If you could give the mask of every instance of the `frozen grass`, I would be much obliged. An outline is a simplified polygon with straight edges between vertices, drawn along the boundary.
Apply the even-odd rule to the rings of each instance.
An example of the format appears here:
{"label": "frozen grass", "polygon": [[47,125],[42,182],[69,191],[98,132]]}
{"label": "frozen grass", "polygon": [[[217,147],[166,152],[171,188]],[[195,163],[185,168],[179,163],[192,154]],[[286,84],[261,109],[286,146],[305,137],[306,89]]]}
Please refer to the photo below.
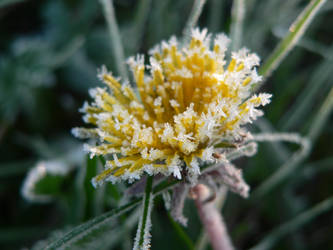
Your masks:
{"label": "frozen grass", "polygon": [[124,51],[119,31],[115,15],[115,13],[113,5],[113,0],[100,0],[101,5],[104,12],[105,18],[107,22],[110,38],[110,40],[112,48],[112,52],[115,58],[116,65],[118,72],[122,77],[122,78],[126,80],[128,79],[128,75],[125,63]]}
{"label": "frozen grass", "polygon": [[[296,45],[298,41],[299,41],[310,24],[315,15],[317,14],[321,7],[327,0],[313,0],[308,3],[307,7],[303,10],[294,22],[289,28],[289,32],[281,42],[277,46],[261,68],[260,69],[260,74],[264,76],[265,78],[269,77],[287,55]],[[261,86],[259,85],[255,88],[257,89]]]}

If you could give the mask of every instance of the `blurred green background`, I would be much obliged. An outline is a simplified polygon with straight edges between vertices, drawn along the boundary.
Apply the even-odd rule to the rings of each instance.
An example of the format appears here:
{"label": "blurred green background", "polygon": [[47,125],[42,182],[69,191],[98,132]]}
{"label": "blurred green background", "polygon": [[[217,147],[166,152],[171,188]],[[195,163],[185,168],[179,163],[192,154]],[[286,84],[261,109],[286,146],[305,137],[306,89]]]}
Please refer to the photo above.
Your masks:
{"label": "blurred green background", "polygon": [[[100,159],[88,159],[82,150],[82,142],[74,139],[70,133],[72,127],[83,125],[79,109],[88,98],[88,89],[102,84],[96,78],[97,68],[104,64],[117,75],[117,67],[100,1],[82,0],[0,0],[0,238],[0,249],[44,248],[46,241],[40,240],[57,238],[72,227],[123,204],[127,198],[121,198],[126,185],[107,185],[95,191],[89,181],[102,167]],[[313,145],[311,153],[295,164],[295,169],[265,194],[245,200],[229,193],[222,210],[236,249],[247,249],[268,238],[270,245],[262,249],[333,249],[333,214],[331,209],[317,216],[312,208],[324,200],[332,203],[333,184],[333,127],[331,114],[312,139]],[[268,80],[263,89],[273,95],[272,103],[265,108],[265,118],[250,127],[252,131],[263,131],[296,132],[306,136],[322,112],[320,108],[332,87],[333,57],[333,1],[329,0],[319,12],[298,44]],[[114,6],[126,57],[139,53],[146,53],[153,45],[174,34],[180,37],[193,4],[192,0],[116,0]],[[255,52],[265,61],[280,39],[288,32],[288,28],[309,1],[246,0],[246,13],[241,44]],[[152,249],[190,249],[198,239],[202,228],[191,200],[186,201],[185,214],[189,219],[189,227],[183,228],[172,222],[160,197],[155,200],[152,234]],[[243,169],[246,180],[254,191],[285,162],[289,162],[292,153],[298,150],[298,146],[287,144],[260,143],[257,155],[253,158],[237,160],[236,165]],[[90,232],[88,236],[78,241],[68,249],[130,249],[135,233],[138,216],[136,210],[110,222],[106,227]],[[232,1],[208,0],[199,21],[199,27],[207,27],[210,32],[230,32]],[[40,179],[35,180],[28,173],[40,173]],[[310,211],[308,217],[296,217],[305,211]]]}

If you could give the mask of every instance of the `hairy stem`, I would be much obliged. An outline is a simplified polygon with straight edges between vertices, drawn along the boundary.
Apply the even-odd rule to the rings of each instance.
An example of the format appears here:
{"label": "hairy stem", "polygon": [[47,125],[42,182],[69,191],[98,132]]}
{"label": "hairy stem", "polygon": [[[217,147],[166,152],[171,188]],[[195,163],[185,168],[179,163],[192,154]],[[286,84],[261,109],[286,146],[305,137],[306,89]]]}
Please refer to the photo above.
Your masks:
{"label": "hairy stem", "polygon": [[152,195],[153,176],[148,176],[146,184],[145,192],[143,202],[143,206],[142,215],[139,224],[137,234],[135,239],[135,243],[133,249],[143,250],[144,249],[149,249],[150,247],[150,235],[151,221],[150,217],[152,208],[153,194]]}
{"label": "hairy stem", "polygon": [[[218,191],[217,196],[215,201],[215,205],[218,211],[222,211],[221,210],[225,202],[227,196],[228,190],[226,186],[224,186]],[[204,231],[202,231],[196,243],[195,250],[205,250],[208,243],[208,237],[206,232]]]}
{"label": "hairy stem", "polygon": [[221,215],[214,205],[214,201],[210,200],[210,193],[208,187],[202,184],[199,184],[191,189],[191,194],[195,201],[199,216],[201,221],[204,226],[212,246],[214,250],[230,250],[234,249],[227,231],[225,224]]}

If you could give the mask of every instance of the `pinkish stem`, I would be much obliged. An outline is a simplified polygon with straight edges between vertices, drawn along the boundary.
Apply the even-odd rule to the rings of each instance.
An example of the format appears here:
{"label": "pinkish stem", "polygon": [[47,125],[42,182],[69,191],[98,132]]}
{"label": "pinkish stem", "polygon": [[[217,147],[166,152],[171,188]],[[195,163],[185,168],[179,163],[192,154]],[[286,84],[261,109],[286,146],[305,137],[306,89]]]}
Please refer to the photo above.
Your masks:
{"label": "pinkish stem", "polygon": [[191,189],[191,195],[195,202],[199,215],[201,221],[204,226],[212,246],[214,250],[233,250],[234,248],[232,244],[222,217],[220,213],[216,208],[213,201],[209,199],[211,196],[208,187],[202,184],[198,184]]}

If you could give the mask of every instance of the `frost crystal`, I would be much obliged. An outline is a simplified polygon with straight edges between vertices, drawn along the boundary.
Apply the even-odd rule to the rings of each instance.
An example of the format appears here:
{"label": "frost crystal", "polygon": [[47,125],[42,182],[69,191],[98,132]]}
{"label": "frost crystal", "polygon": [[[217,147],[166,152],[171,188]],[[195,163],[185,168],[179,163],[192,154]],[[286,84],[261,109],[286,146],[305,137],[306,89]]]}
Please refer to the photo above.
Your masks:
{"label": "frost crystal", "polygon": [[225,60],[225,54],[230,40],[223,34],[218,35],[211,41],[212,36],[205,30],[193,29],[191,42],[180,47],[175,37],[156,46],[150,52],[149,65],[145,66],[143,56],[139,55],[128,60],[137,88],[133,88],[128,84],[123,84],[103,67],[99,72],[98,76],[107,85],[109,89],[97,88],[89,92],[94,100],[91,104],[85,104],[81,110],[84,114],[84,121],[94,126],[90,129],[82,128],[73,129],[73,134],[80,138],[99,138],[99,144],[86,147],[91,155],[113,155],[112,160],[107,161],[106,169],[92,180],[95,187],[106,181],[116,182],[120,180],[134,181],[138,179],[145,173],[152,175],[160,174],[171,175],[179,179],[186,177],[195,182],[200,174],[200,167],[202,163],[215,161],[214,155],[215,151],[214,145],[224,142],[232,144],[244,136],[244,124],[250,123],[264,113],[257,108],[270,102],[270,94],[251,95],[251,87],[262,79],[258,75],[255,67],[259,65],[259,57],[244,48],[232,54],[230,61]]}

